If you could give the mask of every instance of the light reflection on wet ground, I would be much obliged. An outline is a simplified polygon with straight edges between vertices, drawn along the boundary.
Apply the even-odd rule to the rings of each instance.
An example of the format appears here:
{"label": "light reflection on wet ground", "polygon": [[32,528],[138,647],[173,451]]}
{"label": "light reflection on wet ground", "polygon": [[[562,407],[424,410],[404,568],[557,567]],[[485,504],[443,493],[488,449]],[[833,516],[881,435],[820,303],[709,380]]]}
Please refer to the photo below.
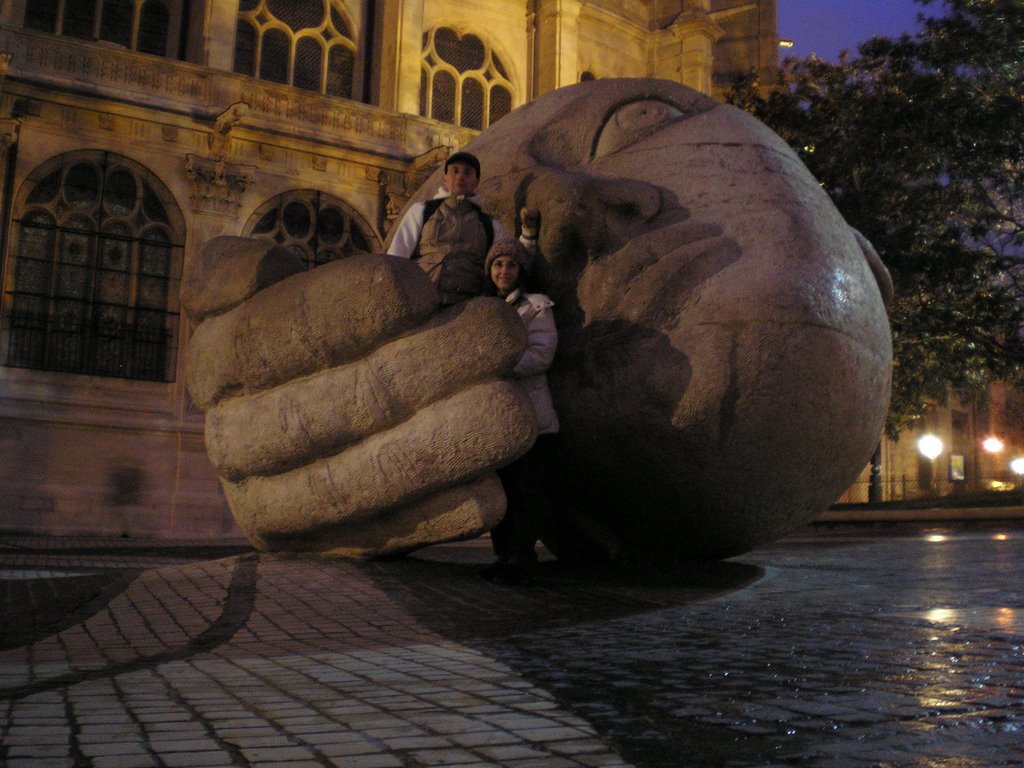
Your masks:
{"label": "light reflection on wet ground", "polygon": [[995,531],[951,528],[931,531],[811,530],[734,560],[765,569],[765,577],[740,590],[705,601],[584,627],[513,636],[507,660],[572,704],[623,746],[622,754],[637,766],[875,766],[977,766],[1024,765],[1024,537],[1020,528]]}
{"label": "light reflection on wet ground", "polygon": [[[125,545],[103,549],[8,545],[2,566],[37,579],[3,580],[9,618],[0,637],[10,659],[38,677],[16,687],[18,707],[34,707],[38,696],[59,720],[71,711],[60,697],[137,677],[161,677],[168,692],[133,700],[128,686],[111,701],[128,712],[147,712],[155,703],[204,731],[220,764],[240,764],[232,717],[271,728],[293,746],[303,742],[316,765],[331,764],[323,745],[309,745],[306,726],[333,739],[344,730],[336,703],[374,709],[395,702],[389,718],[429,716],[470,730],[435,731],[432,740],[479,740],[481,721],[455,708],[466,690],[495,690],[492,674],[509,680],[500,705],[548,708],[582,735],[574,748],[599,750],[569,758],[560,728],[543,738],[515,733],[522,747],[562,755],[558,765],[621,765],[611,753],[640,768],[764,768],[768,766],[974,768],[1024,765],[1024,625],[1024,526],[813,526],[778,543],[721,564],[638,564],[618,572],[566,568],[546,560],[530,587],[512,588],[485,583],[476,572],[491,556],[486,541],[437,548],[405,560],[335,565],[311,559]],[[110,639],[129,639],[126,648],[141,655],[106,670],[86,666],[49,680],[52,665],[92,642],[99,657],[124,650]],[[443,649],[426,672],[445,676],[445,703],[425,708],[423,694],[435,681],[409,677],[419,663],[415,642]],[[53,753],[83,764],[93,747],[84,740],[87,718],[75,722]],[[140,748],[171,765],[189,753],[169,753],[146,724],[132,731]],[[391,764],[422,765],[404,741],[413,721],[395,726]],[[351,734],[379,746],[379,723],[361,715]],[[332,708],[314,711],[320,721],[292,729],[295,710],[313,710],[324,695]],[[203,709],[212,690],[241,709],[239,715]],[[236,662],[240,654],[266,677],[265,685],[246,676],[241,690]],[[256,691],[281,705],[279,721],[260,708]],[[530,766],[524,754],[477,764]],[[509,730],[491,722],[486,738],[512,738]],[[372,642],[372,663],[352,649]],[[358,678],[360,699],[340,682]],[[24,746],[9,740],[7,758]],[[526,723],[540,709],[516,713]],[[145,626],[155,635],[133,638]]]}

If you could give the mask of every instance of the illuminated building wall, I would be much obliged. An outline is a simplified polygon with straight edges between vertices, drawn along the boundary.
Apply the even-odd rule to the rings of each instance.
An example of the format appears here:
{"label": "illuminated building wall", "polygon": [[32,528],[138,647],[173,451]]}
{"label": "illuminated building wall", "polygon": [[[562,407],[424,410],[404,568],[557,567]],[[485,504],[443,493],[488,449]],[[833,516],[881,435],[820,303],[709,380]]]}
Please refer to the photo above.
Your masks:
{"label": "illuminated building wall", "polygon": [[479,130],[540,93],[589,77],[658,76],[720,95],[735,72],[776,64],[775,1],[683,0],[672,2],[549,0],[95,0],[9,0],[0,4],[0,275],[0,527],[6,531],[214,537],[237,533],[203,449],[202,418],[189,400],[182,376],[190,329],[177,304],[182,267],[214,235],[252,235],[284,242],[314,266],[355,252],[380,250],[394,215],[434,167]]}

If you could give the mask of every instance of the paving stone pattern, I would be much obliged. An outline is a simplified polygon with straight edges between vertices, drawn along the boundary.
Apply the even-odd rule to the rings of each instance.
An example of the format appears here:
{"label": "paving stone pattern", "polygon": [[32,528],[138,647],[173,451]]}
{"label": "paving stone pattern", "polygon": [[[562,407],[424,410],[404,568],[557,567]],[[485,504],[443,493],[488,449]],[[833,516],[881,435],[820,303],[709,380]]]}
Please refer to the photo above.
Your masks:
{"label": "paving stone pattern", "polygon": [[627,563],[616,569],[581,569],[546,560],[527,587],[492,586],[476,573],[490,559],[487,540],[432,548],[410,558],[362,563],[257,554],[242,546],[10,537],[0,539],[0,765],[14,768],[171,766],[516,766],[880,766],[983,767],[1024,764],[1024,526],[1010,521],[999,527],[817,527],[729,562],[697,564]]}

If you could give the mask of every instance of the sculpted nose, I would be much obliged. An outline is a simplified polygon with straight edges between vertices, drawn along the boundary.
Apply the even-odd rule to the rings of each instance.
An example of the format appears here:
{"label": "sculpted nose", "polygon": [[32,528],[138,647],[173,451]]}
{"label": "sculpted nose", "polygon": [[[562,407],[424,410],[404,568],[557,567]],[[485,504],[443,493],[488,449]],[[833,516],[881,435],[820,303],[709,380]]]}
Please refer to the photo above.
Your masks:
{"label": "sculpted nose", "polygon": [[541,174],[529,181],[523,204],[537,207],[541,213],[541,247],[547,258],[574,264],[583,259],[598,259],[620,248],[629,240],[650,227],[650,223],[663,209],[662,195],[658,187],[642,181],[560,171]]}
{"label": "sculpted nose", "polygon": [[646,224],[661,211],[662,203],[661,195],[657,187],[645,182],[629,180],[602,180],[595,183],[598,200],[620,226],[626,226],[632,229]]}

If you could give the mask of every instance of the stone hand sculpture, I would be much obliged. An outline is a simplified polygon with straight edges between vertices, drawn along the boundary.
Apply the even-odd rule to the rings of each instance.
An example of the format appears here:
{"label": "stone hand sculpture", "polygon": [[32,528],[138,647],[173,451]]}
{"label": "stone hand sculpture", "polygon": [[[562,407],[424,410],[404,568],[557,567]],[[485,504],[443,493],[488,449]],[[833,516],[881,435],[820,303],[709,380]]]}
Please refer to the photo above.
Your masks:
{"label": "stone hand sculpture", "polygon": [[[553,91],[506,116],[465,147],[483,162],[483,192],[493,214],[510,223],[523,206],[540,211],[540,286],[554,298],[560,348],[549,376],[562,425],[557,522],[543,538],[558,556],[613,555],[623,548],[692,559],[731,556],[781,536],[818,515],[857,477],[878,442],[888,402],[892,348],[884,303],[891,292],[888,274],[869,244],[848,226],[793,152],[757,120],[680,85],[658,80],[598,80]],[[356,555],[396,552],[487,531],[502,516],[503,494],[489,471],[527,450],[535,435],[528,402],[503,378],[522,352],[521,322],[496,300],[478,299],[439,314],[432,288],[415,263],[383,257],[356,257],[305,272],[283,252],[249,240],[214,240],[185,276],[182,302],[198,327],[189,345],[188,382],[194,400],[207,414],[207,446],[237,519],[257,546]],[[438,172],[413,199],[423,199],[438,187]]]}
{"label": "stone hand sculpture", "polygon": [[206,445],[236,520],[257,548],[311,551],[352,556],[392,554],[437,542],[477,536],[493,527],[504,514],[504,494],[492,469],[513,459],[531,446],[536,430],[528,398],[505,378],[525,349],[525,334],[516,312],[497,299],[480,298],[439,312],[436,291],[426,275],[414,262],[387,256],[358,256],[307,271],[297,256],[263,241],[223,236],[211,241],[185,272],[182,301],[196,328],[188,346],[187,381],[192,398],[206,414]]}
{"label": "stone hand sculpture", "polygon": [[[494,206],[491,213],[510,223],[522,206],[539,208],[542,285],[554,300],[560,337],[558,354],[549,375],[561,424],[561,525],[544,539],[559,555],[630,548],[696,558],[730,556],[781,536],[816,517],[857,477],[878,443],[888,405],[891,370],[891,339],[885,307],[892,290],[888,273],[869,244],[846,224],[817,182],[783,141],[751,116],[679,85],[659,80],[597,80],[553,91],[506,116],[465,147],[481,159],[484,197]],[[436,188],[436,179],[426,182],[420,196]]]}

